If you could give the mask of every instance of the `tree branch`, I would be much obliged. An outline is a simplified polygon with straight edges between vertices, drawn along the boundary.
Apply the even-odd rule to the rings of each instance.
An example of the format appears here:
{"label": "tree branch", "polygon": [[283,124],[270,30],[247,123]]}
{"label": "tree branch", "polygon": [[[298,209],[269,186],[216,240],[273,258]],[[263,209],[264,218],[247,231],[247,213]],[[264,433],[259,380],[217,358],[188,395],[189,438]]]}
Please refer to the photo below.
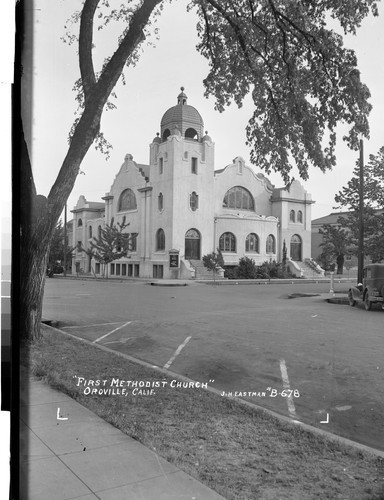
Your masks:
{"label": "tree branch", "polygon": [[82,82],[84,93],[84,99],[86,103],[90,96],[92,90],[96,82],[92,57],[93,35],[93,20],[95,12],[99,2],[99,0],[86,0],[81,15],[79,41],[79,63]]}

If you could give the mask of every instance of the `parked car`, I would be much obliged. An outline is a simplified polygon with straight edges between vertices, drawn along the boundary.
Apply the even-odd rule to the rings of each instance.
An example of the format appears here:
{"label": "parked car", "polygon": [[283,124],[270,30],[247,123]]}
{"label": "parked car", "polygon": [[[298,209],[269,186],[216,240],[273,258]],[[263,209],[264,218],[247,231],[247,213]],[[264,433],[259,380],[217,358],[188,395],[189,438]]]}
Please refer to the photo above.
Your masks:
{"label": "parked car", "polygon": [[350,287],[348,294],[348,298],[350,306],[354,306],[359,302],[364,302],[365,310],[370,311],[373,303],[381,303],[384,310],[384,264],[370,264],[372,265],[365,266],[363,272],[363,283],[358,284],[356,287]]}

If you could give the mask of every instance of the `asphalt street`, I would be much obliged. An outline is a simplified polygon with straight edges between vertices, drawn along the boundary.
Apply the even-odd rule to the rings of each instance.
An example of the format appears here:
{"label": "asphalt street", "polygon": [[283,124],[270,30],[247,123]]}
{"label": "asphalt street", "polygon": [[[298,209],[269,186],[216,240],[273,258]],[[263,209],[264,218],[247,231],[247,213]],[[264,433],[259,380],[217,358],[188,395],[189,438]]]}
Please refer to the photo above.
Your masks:
{"label": "asphalt street", "polygon": [[[57,279],[46,281],[43,311],[44,318],[58,322],[59,329],[98,343],[202,382],[207,382],[227,395],[232,394],[290,417],[384,451],[384,312],[378,307],[369,312],[359,307],[329,304],[319,294],[329,292],[329,283],[311,284],[282,284],[215,286],[195,283],[185,287],[155,287],[140,281],[124,283]],[[346,292],[350,284],[335,284],[335,292]]]}

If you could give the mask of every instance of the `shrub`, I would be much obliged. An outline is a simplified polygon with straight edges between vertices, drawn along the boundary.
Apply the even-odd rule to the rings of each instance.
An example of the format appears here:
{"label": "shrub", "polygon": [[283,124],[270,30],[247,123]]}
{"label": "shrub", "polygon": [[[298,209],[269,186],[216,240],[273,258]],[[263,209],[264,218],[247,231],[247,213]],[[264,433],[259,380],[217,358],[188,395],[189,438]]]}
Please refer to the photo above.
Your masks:
{"label": "shrub", "polygon": [[253,279],[258,277],[257,267],[254,260],[250,258],[246,257],[242,257],[239,261],[238,270],[238,278],[243,279]]}

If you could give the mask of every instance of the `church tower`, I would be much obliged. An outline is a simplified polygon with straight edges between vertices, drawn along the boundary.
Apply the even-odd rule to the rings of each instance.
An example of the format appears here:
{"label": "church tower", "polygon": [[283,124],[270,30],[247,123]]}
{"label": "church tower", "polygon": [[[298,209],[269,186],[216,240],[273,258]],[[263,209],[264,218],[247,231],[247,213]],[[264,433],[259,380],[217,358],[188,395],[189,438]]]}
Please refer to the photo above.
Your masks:
{"label": "church tower", "polygon": [[[181,91],[177,97],[177,104],[166,111],[161,120],[160,132],[150,146],[150,178],[153,189],[152,194],[151,222],[153,238],[151,261],[161,256],[161,252],[166,254],[171,250],[179,251],[179,261],[200,260],[203,255],[214,250],[213,244],[214,204],[213,198],[214,182],[214,143],[204,130],[203,120],[199,112],[190,104],[182,86]],[[164,231],[164,246],[162,239]]]}

